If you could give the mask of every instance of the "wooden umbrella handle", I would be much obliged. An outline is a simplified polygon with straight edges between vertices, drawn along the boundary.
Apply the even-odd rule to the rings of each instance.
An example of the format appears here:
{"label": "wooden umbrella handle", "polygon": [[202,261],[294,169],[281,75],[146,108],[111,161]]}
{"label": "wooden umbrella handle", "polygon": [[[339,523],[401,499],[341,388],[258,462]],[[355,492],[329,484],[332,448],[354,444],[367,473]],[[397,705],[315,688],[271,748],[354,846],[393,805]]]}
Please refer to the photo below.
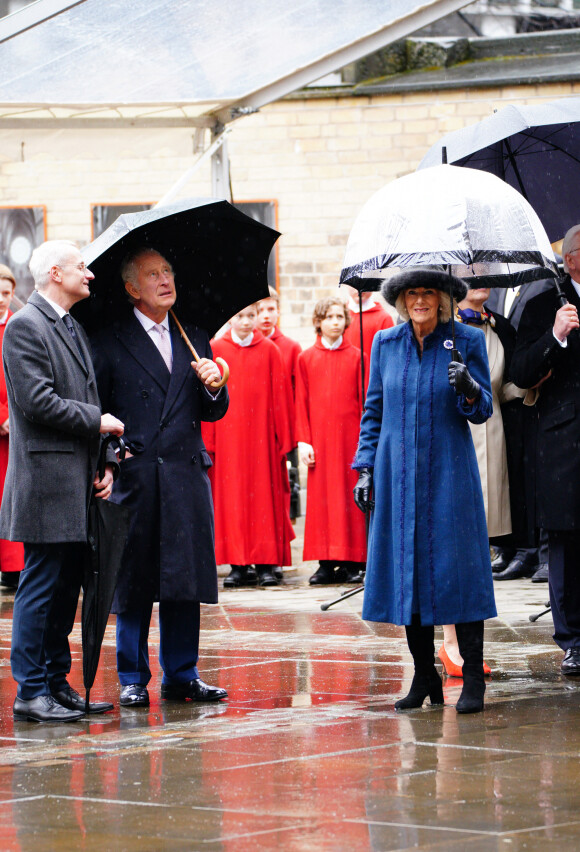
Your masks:
{"label": "wooden umbrella handle", "polygon": [[[222,379],[209,383],[212,388],[218,389],[224,386],[228,381],[230,372],[226,361],[220,357],[216,357],[215,362],[221,366],[223,371]],[[197,363],[201,360],[198,354],[172,309],[171,308],[170,313],[178,328],[183,339]]]}

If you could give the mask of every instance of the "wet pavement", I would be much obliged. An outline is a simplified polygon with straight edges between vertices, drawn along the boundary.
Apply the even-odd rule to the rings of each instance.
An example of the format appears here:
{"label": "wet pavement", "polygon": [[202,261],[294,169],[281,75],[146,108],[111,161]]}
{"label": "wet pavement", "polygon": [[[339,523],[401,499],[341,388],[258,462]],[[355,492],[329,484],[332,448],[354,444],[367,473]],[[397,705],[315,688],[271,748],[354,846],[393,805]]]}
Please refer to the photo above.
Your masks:
{"label": "wet pavement", "polygon": [[[164,702],[159,699],[160,674],[155,653],[150,708],[119,709],[114,646],[114,619],[110,620],[93,697],[115,700],[115,711],[89,721],[60,726],[13,722],[11,709],[16,689],[8,669],[13,593],[0,590],[0,850],[207,850],[413,850],[544,850],[547,844],[561,852],[580,848],[580,683],[560,675],[561,652],[552,644],[550,616],[531,625],[527,616],[542,608],[548,588],[525,580],[496,583],[499,617],[486,625],[486,659],[492,667],[483,715],[457,716],[454,707],[463,683],[455,678],[445,679],[445,707],[396,713],[393,704],[408,688],[413,671],[401,628],[362,622],[360,594],[325,613],[319,607],[341,587],[309,588],[307,582],[312,565],[293,570],[282,588],[222,591],[218,607],[203,607],[200,671],[205,680],[228,689],[230,700],[214,706]],[[80,625],[73,630],[73,686],[81,690]],[[156,617],[150,635],[154,652],[159,639]]]}

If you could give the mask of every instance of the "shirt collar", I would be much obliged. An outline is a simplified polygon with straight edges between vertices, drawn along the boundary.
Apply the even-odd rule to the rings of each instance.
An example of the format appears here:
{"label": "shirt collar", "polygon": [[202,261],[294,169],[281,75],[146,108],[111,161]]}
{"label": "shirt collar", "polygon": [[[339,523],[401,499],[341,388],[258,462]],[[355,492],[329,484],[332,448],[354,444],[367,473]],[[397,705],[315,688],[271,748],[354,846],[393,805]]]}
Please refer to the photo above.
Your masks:
{"label": "shirt collar", "polygon": [[246,347],[250,346],[253,340],[253,333],[248,335],[245,339],[241,339],[236,333],[233,328],[230,329],[233,342],[237,344],[242,347]]}
{"label": "shirt collar", "polygon": [[48,303],[56,312],[61,320],[68,312],[65,310],[58,304],[49,298],[41,291],[37,290],[36,292],[45,299]]}
{"label": "shirt collar", "polygon": [[[367,311],[375,307],[376,303],[372,294],[367,300],[367,301],[362,303],[362,312]],[[349,309],[354,312],[359,312],[359,302],[351,297],[349,297],[348,306]]]}
{"label": "shirt collar", "polygon": [[168,317],[167,313],[161,323],[156,323],[150,318],[140,311],[134,306],[134,314],[146,332],[150,332],[152,329],[158,325],[164,326],[169,332],[170,330]]}
{"label": "shirt collar", "polygon": [[343,335],[340,336],[333,344],[329,344],[321,334],[320,339],[322,346],[329,350],[333,350],[337,349],[342,345],[343,339]]}
{"label": "shirt collar", "polygon": [[0,319],[0,326],[6,324],[8,318],[9,310],[6,310],[6,311],[2,317]]}

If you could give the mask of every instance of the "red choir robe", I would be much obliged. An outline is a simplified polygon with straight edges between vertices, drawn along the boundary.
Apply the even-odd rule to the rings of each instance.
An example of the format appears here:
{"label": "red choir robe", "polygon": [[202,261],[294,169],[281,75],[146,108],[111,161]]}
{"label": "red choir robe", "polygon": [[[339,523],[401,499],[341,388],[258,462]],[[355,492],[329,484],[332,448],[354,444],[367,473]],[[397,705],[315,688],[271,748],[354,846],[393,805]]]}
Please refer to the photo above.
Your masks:
{"label": "red choir robe", "polygon": [[[24,549],[21,543],[0,539],[0,571],[5,572],[21,571],[24,566]],[[9,436],[0,436],[0,499],[3,493],[8,462],[9,442]],[[2,358],[0,356],[0,424],[4,423],[9,417],[7,392]],[[0,354],[2,345],[6,322],[0,325]],[[13,313],[8,311],[8,319]]]}
{"label": "red choir robe", "polygon": [[233,341],[230,330],[212,344],[213,355],[223,357],[230,367],[229,391],[230,405],[227,414],[219,422],[202,424],[202,431],[207,450],[212,454],[214,465],[210,470],[215,510],[215,544],[217,564],[266,564],[278,566],[291,566],[290,541],[296,538],[289,517],[287,496],[288,490],[285,455],[292,449],[288,383],[281,354],[277,347],[255,329],[250,347],[243,347]]}
{"label": "red choir robe", "polygon": [[293,396],[295,396],[296,376],[298,358],[302,350],[300,344],[282,333],[278,327],[275,327],[271,335],[267,338],[277,345],[282,355],[286,371],[290,379],[291,383]]}
{"label": "red choir robe", "polygon": [[[363,350],[366,358],[365,365],[365,392],[368,387],[370,359],[373,340],[376,333],[380,330],[394,326],[393,318],[380,304],[376,304],[367,310],[363,310],[362,314],[363,324]],[[360,350],[360,325],[359,312],[350,310],[351,323],[344,333],[345,340]]]}
{"label": "red choir robe", "polygon": [[344,340],[336,350],[328,350],[322,343],[319,336],[314,346],[301,353],[298,362],[296,397],[298,440],[313,445],[316,465],[308,469],[307,496],[303,559],[366,562],[365,518],[353,501],[353,490],[358,478],[358,472],[351,469],[358,442],[362,405],[359,350]]}
{"label": "red choir robe", "polygon": [[295,397],[296,375],[298,358],[302,350],[299,343],[286,336],[280,331],[278,327],[275,327],[274,331],[267,339],[274,343],[280,351],[283,361],[288,384],[289,397],[288,401],[290,416],[290,422],[292,449],[296,448],[296,441],[294,433],[295,429]]}

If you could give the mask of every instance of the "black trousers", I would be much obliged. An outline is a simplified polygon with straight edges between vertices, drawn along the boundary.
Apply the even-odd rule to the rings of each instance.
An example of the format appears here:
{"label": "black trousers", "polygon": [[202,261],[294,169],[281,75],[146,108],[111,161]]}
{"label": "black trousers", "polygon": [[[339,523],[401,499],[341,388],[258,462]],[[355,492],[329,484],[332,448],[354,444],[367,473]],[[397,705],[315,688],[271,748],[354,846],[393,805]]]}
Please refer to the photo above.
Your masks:
{"label": "black trousers", "polygon": [[11,658],[12,674],[18,685],[18,696],[25,700],[60,690],[66,686],[71,666],[71,656],[68,638],[73,628],[88,546],[84,543],[28,544],[24,543],[25,564],[14,600]]}
{"label": "black trousers", "polygon": [[557,645],[564,650],[575,647],[580,649],[580,531],[548,531],[549,545],[549,584],[550,602],[554,626],[553,638]]}

